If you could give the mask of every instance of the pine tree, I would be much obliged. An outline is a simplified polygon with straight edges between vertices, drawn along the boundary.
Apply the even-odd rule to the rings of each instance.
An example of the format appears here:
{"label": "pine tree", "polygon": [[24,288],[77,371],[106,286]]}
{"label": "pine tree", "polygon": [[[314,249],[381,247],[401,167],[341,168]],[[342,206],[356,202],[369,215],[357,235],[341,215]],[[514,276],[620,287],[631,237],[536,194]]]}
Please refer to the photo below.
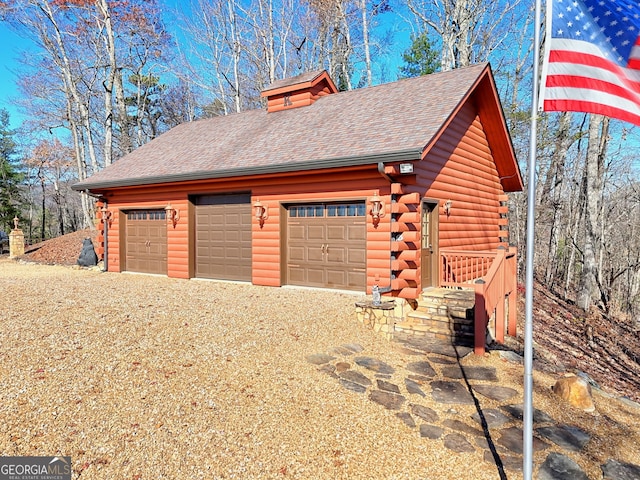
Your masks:
{"label": "pine tree", "polygon": [[16,168],[14,158],[17,152],[16,144],[13,138],[14,132],[9,129],[9,112],[5,109],[0,109],[0,229],[10,230],[13,223],[13,218],[19,214],[18,205],[20,197],[19,186],[21,180],[21,176]]}
{"label": "pine tree", "polygon": [[429,74],[435,72],[439,65],[438,53],[434,50],[426,32],[424,32],[419,35],[411,35],[412,45],[403,53],[402,58],[405,64],[399,67],[399,78],[410,78]]}

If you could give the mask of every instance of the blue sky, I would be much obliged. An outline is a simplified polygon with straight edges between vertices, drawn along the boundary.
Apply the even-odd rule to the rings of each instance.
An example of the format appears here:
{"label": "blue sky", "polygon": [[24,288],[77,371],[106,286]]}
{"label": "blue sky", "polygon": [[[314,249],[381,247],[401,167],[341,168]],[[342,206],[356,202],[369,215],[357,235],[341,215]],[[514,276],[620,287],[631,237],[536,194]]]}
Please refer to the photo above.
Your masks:
{"label": "blue sky", "polygon": [[[11,128],[17,128],[25,118],[21,116],[13,101],[19,94],[16,84],[16,77],[14,72],[18,67],[16,59],[23,51],[29,47],[30,41],[17,36],[5,23],[0,21],[0,107],[9,111],[10,116]],[[408,26],[404,26],[394,36],[394,47],[403,52],[410,45]],[[385,29],[393,25],[397,29],[400,18],[393,14],[387,14],[382,17],[388,23],[379,27]],[[177,6],[184,7],[179,0],[163,0],[162,2],[168,7],[165,13],[169,12]],[[397,65],[390,65],[390,72],[395,76]],[[167,21],[166,25],[171,26],[172,21]],[[392,78],[385,81],[396,80]]]}
{"label": "blue sky", "polygon": [[0,107],[8,110],[10,114],[11,126],[13,128],[18,127],[22,120],[14,104],[11,100],[19,94],[16,85],[16,78],[13,72],[19,52],[28,46],[29,42],[22,39],[13,33],[4,23],[0,22]]}

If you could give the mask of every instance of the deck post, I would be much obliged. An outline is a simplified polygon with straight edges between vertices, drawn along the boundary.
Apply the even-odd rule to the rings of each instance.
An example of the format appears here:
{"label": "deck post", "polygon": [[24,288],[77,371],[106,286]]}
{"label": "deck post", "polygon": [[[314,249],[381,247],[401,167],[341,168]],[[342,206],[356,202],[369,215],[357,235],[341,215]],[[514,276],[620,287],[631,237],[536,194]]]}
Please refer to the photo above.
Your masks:
{"label": "deck post", "polygon": [[499,278],[498,283],[500,285],[499,298],[497,302],[495,313],[496,325],[495,329],[496,341],[502,344],[504,343],[505,326],[507,321],[505,314],[505,307],[506,297],[505,293],[506,285],[506,248],[500,245],[497,249],[496,259],[494,261],[499,262],[500,267],[497,273]]}
{"label": "deck post", "polygon": [[507,320],[505,316],[505,308],[506,296],[501,295],[499,300],[496,306],[495,316],[496,322],[495,329],[496,341],[502,344],[504,343],[505,324]]}
{"label": "deck post", "polygon": [[486,336],[487,316],[484,291],[485,281],[481,279],[474,284],[475,294],[474,328],[474,353],[477,355],[484,355],[485,351]]}
{"label": "deck post", "polygon": [[517,267],[517,251],[516,247],[510,247],[509,250],[510,255],[507,259],[510,268],[508,269],[506,281],[508,282],[508,335],[514,338],[517,334],[517,277],[516,273]]}
{"label": "deck post", "polygon": [[514,338],[517,334],[517,288],[513,288],[509,293],[507,298],[508,304],[508,335]]}

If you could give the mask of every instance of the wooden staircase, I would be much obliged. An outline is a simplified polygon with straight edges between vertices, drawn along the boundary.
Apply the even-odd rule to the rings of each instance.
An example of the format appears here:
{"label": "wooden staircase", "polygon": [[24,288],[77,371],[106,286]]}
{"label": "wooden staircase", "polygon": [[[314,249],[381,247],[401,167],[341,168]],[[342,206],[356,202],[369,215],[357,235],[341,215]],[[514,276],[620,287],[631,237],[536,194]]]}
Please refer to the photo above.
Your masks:
{"label": "wooden staircase", "polygon": [[417,308],[409,312],[402,321],[395,324],[395,332],[401,334],[422,336],[444,341],[451,342],[451,344],[473,346],[474,342],[474,317],[475,293],[473,289],[430,288],[422,292]]}

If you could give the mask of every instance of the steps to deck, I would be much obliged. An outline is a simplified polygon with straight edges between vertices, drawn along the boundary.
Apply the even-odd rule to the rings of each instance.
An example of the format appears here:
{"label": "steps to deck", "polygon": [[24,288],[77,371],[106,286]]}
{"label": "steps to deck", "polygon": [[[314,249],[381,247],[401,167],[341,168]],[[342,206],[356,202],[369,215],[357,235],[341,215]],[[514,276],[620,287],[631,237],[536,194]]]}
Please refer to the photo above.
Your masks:
{"label": "steps to deck", "polygon": [[464,344],[473,345],[474,335],[474,316],[475,294],[474,290],[468,289],[454,289],[434,288],[423,291],[416,309],[406,314],[404,320],[395,324],[395,330],[402,333],[420,335],[440,340],[451,341],[456,344]]}

